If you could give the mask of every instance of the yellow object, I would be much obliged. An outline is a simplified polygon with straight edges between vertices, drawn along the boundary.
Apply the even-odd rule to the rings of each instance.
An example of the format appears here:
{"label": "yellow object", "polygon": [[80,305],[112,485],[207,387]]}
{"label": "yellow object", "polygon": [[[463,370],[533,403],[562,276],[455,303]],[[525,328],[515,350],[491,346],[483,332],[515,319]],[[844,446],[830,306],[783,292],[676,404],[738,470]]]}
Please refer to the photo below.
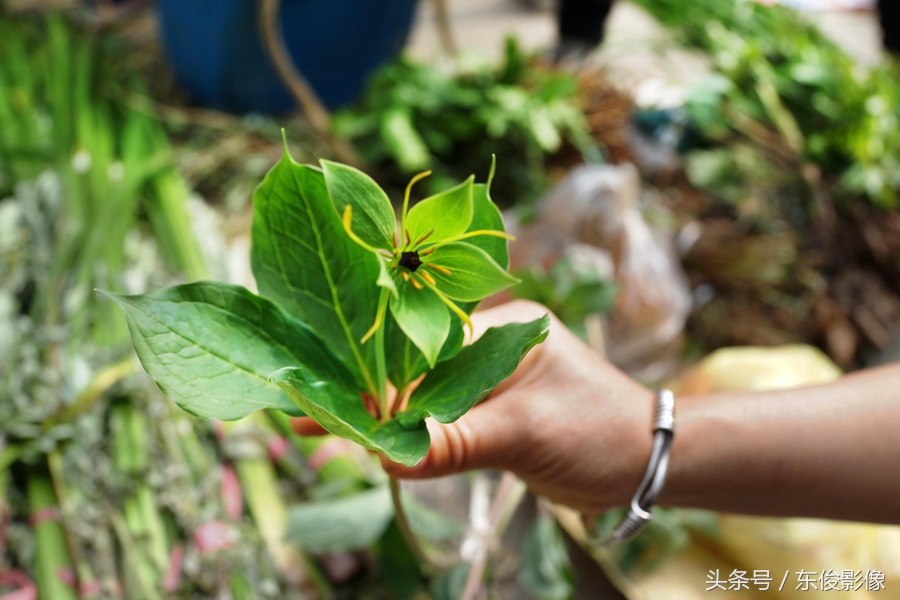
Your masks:
{"label": "yellow object", "polygon": [[842,371],[818,348],[801,344],[773,347],[741,347],[723,348],[712,353],[670,386],[678,393],[689,394],[735,391],[763,391],[826,383],[837,379]]}
{"label": "yellow object", "polygon": [[[668,560],[650,573],[620,573],[606,552],[596,549],[590,550],[623,593],[631,600],[693,600],[718,598],[732,600],[801,600],[816,597],[856,600],[900,600],[900,527],[814,519],[772,518],[720,514],[717,518],[719,534],[715,540],[695,538],[686,550]],[[711,354],[669,387],[679,393],[700,393],[745,390],[770,390],[824,383],[839,378],[841,371],[818,349],[803,344],[768,348],[744,347],[721,349]],[[557,514],[561,524],[578,540],[584,539],[579,520],[563,508]],[[771,582],[767,591],[753,579],[754,571],[768,571]],[[742,571],[748,579],[746,587],[737,585]],[[848,583],[851,589],[840,591]]]}

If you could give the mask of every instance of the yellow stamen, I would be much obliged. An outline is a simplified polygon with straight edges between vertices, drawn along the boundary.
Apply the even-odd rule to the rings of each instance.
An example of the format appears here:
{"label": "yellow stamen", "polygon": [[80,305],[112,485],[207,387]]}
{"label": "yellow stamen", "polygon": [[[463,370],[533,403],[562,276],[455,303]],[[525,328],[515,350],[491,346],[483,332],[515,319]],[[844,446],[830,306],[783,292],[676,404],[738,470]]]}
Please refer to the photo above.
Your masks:
{"label": "yellow stamen", "polygon": [[379,316],[375,322],[372,326],[360,340],[360,344],[365,344],[375,333],[381,324],[381,320]]}
{"label": "yellow stamen", "polygon": [[351,223],[352,225],[352,205],[348,204],[345,208],[343,213],[342,220],[343,226],[348,236],[357,244],[374,253],[378,253],[379,250],[366,243],[357,236],[352,230]]}
{"label": "yellow stamen", "polygon": [[408,184],[405,191],[403,204],[401,214],[401,231],[405,231],[406,216],[408,212],[408,207],[411,190],[414,184],[428,176],[433,172],[429,170],[415,175]]}
{"label": "yellow stamen", "polygon": [[419,290],[423,289],[423,288],[422,284],[418,282],[416,278],[409,278],[409,280],[415,288],[415,289]]}
{"label": "yellow stamen", "polygon": [[484,235],[501,238],[509,240],[515,240],[515,237],[505,232],[497,230],[477,230],[468,232],[456,237],[442,241],[441,245],[448,243],[481,235]]}
{"label": "yellow stamen", "polygon": [[409,273],[405,271],[403,271],[402,270],[401,275],[404,280],[404,281],[408,282],[410,279]]}
{"label": "yellow stamen", "polygon": [[428,263],[427,266],[436,270],[448,276],[452,274],[452,271],[449,269],[440,265],[433,263]]}
{"label": "yellow stamen", "polygon": [[382,294],[379,304],[374,324],[371,327],[360,340],[360,344],[365,344],[377,331],[383,322],[390,294]]}
{"label": "yellow stamen", "polygon": [[433,246],[425,250],[417,252],[417,253],[420,257],[429,255],[435,251],[436,247],[437,246]]}
{"label": "yellow stamen", "polygon": [[417,240],[414,242],[413,247],[420,245],[422,243],[429,237],[434,233],[434,229],[431,229]]}
{"label": "yellow stamen", "polygon": [[470,337],[474,337],[474,327],[468,315],[434,286],[429,284],[426,282],[430,290],[434,292],[442,302],[458,316],[469,329]]}
{"label": "yellow stamen", "polygon": [[437,284],[433,277],[430,274],[423,270],[420,270],[419,273],[423,279],[433,286]]}

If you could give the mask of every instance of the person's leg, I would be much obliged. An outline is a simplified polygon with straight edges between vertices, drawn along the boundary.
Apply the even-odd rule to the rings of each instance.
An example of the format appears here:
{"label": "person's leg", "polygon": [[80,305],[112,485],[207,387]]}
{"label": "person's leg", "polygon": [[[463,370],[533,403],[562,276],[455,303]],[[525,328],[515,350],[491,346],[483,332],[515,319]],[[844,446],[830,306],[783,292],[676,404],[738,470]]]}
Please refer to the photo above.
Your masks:
{"label": "person's leg", "polygon": [[880,0],[877,2],[884,49],[900,57],[900,2],[897,0]]}
{"label": "person's leg", "polygon": [[603,42],[605,24],[614,0],[559,0],[557,10],[557,29],[558,35],[557,46],[554,53],[554,60],[559,61],[574,59],[579,60],[583,58],[592,50]]}
{"label": "person's leg", "polygon": [[580,41],[595,46],[599,45],[603,39],[605,22],[612,6],[614,0],[560,0],[558,8],[558,31],[560,40],[569,39]]}

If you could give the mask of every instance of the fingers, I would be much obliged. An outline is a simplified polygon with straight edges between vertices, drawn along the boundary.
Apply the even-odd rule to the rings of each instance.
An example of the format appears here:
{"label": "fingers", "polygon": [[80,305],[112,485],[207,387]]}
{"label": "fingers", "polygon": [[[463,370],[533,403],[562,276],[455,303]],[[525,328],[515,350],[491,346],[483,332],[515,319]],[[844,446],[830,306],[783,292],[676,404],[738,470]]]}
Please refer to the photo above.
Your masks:
{"label": "fingers", "polygon": [[[526,413],[516,410],[509,410],[508,403],[496,401],[497,397],[517,379],[515,375],[493,392],[489,401],[482,402],[454,423],[441,424],[429,419],[427,424],[431,438],[430,449],[425,458],[413,467],[406,467],[383,459],[384,468],[390,475],[403,478],[432,478],[476,469],[497,468],[515,470],[521,454],[520,449],[524,446],[522,433],[528,430],[520,426]],[[504,325],[508,323],[531,321],[549,313],[546,307],[534,302],[517,300],[476,312],[472,315],[476,339],[490,327]],[[530,362],[533,354],[538,354],[533,350],[525,360]]]}
{"label": "fingers", "polygon": [[[454,423],[441,424],[429,419],[427,425],[431,439],[429,452],[416,466],[406,467],[382,458],[385,470],[392,476],[411,479],[432,478],[476,469],[495,468],[515,470],[521,460],[522,448],[528,447],[522,432],[527,432],[527,411],[509,410],[508,403],[495,401],[512,383],[508,380],[492,394],[491,401],[479,404]],[[550,313],[546,307],[534,302],[517,300],[476,312],[472,316],[477,339],[488,328],[514,322],[528,322]],[[297,418],[292,421],[295,432],[301,435],[321,435],[327,432],[309,418]],[[530,355],[525,361],[533,362]],[[539,354],[534,350],[529,354]]]}
{"label": "fingers", "polygon": [[431,439],[429,452],[416,466],[408,467],[382,459],[383,465],[388,474],[399,478],[418,479],[438,477],[476,469],[495,468],[514,470],[519,460],[520,448],[524,446],[521,439],[522,430],[517,424],[518,419],[504,410],[502,403],[491,402],[477,406],[454,423],[442,424],[429,419],[427,425]]}
{"label": "fingers", "polygon": [[317,423],[311,417],[300,417],[291,419],[291,424],[293,429],[298,435],[305,436],[317,436],[326,435],[328,432]]}

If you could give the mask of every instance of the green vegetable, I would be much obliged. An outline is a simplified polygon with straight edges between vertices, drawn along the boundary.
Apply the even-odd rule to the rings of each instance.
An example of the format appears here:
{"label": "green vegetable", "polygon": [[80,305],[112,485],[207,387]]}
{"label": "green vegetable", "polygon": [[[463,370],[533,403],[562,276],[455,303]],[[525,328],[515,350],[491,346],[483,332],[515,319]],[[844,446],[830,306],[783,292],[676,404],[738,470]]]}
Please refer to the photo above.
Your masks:
{"label": "green vegetable", "polygon": [[522,567],[520,571],[519,581],[535,600],[568,600],[574,597],[573,570],[563,534],[552,515],[541,512],[536,518],[525,540],[522,551]]}
{"label": "green vegetable", "polygon": [[[182,285],[144,296],[109,295],[125,311],[135,348],[146,370],[169,397],[191,413],[208,418],[237,419],[261,407],[307,414],[330,432],[410,466],[426,454],[430,442],[423,421],[429,414],[444,422],[456,420],[511,373],[527,351],[547,336],[548,318],[491,329],[479,340],[460,351],[459,321],[471,326],[469,314],[481,299],[517,281],[505,271],[507,238],[487,186],[475,186],[472,177],[409,208],[412,181],[404,198],[398,231],[389,197],[364,172],[324,160],[321,168],[297,164],[286,153],[255,192],[252,263],[262,297],[236,286],[210,282]],[[408,409],[398,413],[412,382],[424,371],[426,376],[409,396]],[[368,410],[365,397],[374,401],[375,412]],[[389,376],[397,391],[388,395]]]}
{"label": "green vegetable", "polygon": [[[745,191],[766,182],[761,193],[783,205],[785,214],[796,213],[797,181],[811,189],[821,185],[819,177],[804,175],[813,164],[827,182],[835,181],[833,196],[844,202],[859,195],[878,207],[889,209],[899,208],[900,170],[900,83],[895,60],[889,58],[865,71],[803,14],[787,6],[753,2],[710,0],[683,2],[676,0],[635,0],[671,30],[683,44],[706,52],[712,60],[713,74],[697,82],[689,91],[686,106],[692,122],[722,162],[721,179]],[[731,157],[726,145],[736,147],[742,156]],[[716,193],[717,186],[707,188]]]}
{"label": "green vegetable", "polygon": [[334,126],[337,134],[352,141],[369,163],[377,165],[381,178],[399,189],[410,176],[427,168],[436,174],[428,184],[435,193],[481,168],[481,158],[492,154],[504,157],[506,167],[495,184],[506,205],[523,204],[535,199],[549,184],[545,174],[551,157],[568,144],[575,147],[587,160],[602,161],[578,103],[579,85],[573,74],[544,66],[532,57],[525,56],[514,39],[508,38],[503,59],[496,67],[488,61],[470,54],[459,56],[452,66],[419,63],[407,57],[401,57],[376,73],[359,103],[335,115]]}

